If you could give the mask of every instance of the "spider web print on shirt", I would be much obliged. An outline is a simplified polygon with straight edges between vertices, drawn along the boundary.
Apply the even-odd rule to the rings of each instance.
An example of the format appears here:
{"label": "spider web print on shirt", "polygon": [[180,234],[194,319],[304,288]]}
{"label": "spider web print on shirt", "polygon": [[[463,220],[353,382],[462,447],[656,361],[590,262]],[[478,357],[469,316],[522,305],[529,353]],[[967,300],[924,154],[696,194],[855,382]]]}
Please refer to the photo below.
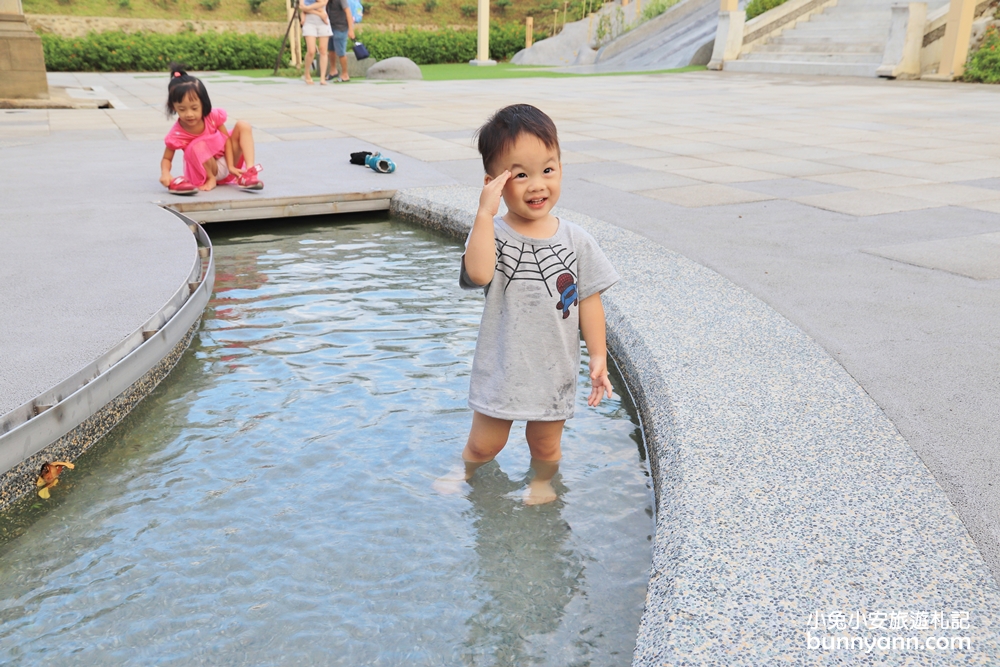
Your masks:
{"label": "spider web print on shirt", "polygon": [[547,281],[560,273],[571,272],[575,283],[575,272],[576,258],[575,253],[559,243],[537,247],[521,243],[517,244],[497,239],[497,267],[507,279],[504,290],[515,280],[541,281],[550,296],[555,296]]}

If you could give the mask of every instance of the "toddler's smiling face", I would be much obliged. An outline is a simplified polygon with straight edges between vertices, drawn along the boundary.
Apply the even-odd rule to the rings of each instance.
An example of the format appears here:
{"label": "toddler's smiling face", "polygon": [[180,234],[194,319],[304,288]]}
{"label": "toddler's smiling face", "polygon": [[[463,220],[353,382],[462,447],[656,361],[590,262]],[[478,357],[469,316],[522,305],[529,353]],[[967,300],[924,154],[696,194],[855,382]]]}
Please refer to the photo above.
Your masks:
{"label": "toddler's smiling face", "polygon": [[[508,151],[495,160],[494,167],[497,174],[507,170],[512,174],[503,189],[503,197],[509,211],[503,218],[514,230],[531,237],[546,238],[555,233],[557,222],[550,212],[560,196],[562,171],[558,147],[548,147],[536,136],[522,132]],[[488,176],[487,182],[493,178]]]}

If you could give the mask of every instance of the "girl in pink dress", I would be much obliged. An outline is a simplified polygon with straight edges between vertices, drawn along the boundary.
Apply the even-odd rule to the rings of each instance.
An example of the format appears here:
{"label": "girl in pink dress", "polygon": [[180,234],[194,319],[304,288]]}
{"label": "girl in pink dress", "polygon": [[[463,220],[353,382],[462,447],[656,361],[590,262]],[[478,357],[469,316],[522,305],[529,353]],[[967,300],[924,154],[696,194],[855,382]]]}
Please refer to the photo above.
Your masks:
{"label": "girl in pink dress", "polygon": [[[258,190],[264,187],[258,176],[263,167],[254,163],[254,145],[251,127],[246,121],[237,121],[230,135],[225,126],[227,115],[223,109],[213,109],[206,89],[202,81],[186,73],[180,65],[172,64],[168,91],[167,116],[177,115],[178,119],[165,138],[166,147],[161,162],[161,183],[175,194],[194,194],[199,190],[208,191],[220,184],[233,184],[245,190]],[[177,149],[184,153],[184,176],[173,178],[171,172],[173,158]]]}

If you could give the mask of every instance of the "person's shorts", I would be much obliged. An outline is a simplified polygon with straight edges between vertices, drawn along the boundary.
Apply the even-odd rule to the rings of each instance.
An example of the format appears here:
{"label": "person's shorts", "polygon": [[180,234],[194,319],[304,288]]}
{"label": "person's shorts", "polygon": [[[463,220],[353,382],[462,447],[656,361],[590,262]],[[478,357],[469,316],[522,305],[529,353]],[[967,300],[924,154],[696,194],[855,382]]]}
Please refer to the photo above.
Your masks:
{"label": "person's shorts", "polygon": [[315,14],[307,14],[302,30],[303,36],[310,37],[328,37],[333,34],[329,24],[324,23],[321,17]]}
{"label": "person's shorts", "polygon": [[348,35],[348,31],[343,31],[333,30],[332,35],[329,39],[329,44],[328,49],[334,51],[337,57],[346,56],[346,47]]}

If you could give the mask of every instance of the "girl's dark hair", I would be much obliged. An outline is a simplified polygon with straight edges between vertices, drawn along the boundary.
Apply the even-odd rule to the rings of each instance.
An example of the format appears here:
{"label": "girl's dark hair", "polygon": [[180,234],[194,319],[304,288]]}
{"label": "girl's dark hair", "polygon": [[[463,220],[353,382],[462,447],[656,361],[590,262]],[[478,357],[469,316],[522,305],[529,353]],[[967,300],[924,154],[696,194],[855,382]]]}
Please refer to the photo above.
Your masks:
{"label": "girl's dark hair", "polygon": [[556,127],[550,117],[536,107],[526,104],[518,104],[505,107],[494,113],[476,133],[475,137],[478,143],[478,149],[481,154],[485,171],[490,175],[493,163],[513,146],[519,136],[523,133],[536,137],[548,148],[560,152]]}
{"label": "girl's dark hair", "polygon": [[170,63],[170,79],[168,85],[168,98],[166,106],[168,118],[176,114],[174,106],[183,100],[192,90],[200,100],[202,108],[202,117],[208,116],[212,109],[212,104],[206,89],[201,80],[188,74],[185,70],[185,66],[179,63]]}

